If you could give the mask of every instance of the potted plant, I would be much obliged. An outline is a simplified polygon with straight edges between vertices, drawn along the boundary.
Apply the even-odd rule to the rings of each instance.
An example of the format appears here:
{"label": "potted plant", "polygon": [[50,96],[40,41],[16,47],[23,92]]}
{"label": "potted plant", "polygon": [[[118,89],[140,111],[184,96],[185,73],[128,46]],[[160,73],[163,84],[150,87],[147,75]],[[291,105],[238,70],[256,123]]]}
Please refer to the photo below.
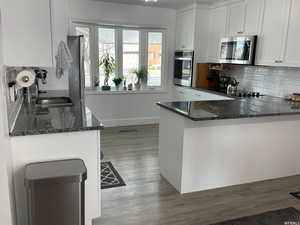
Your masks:
{"label": "potted plant", "polygon": [[137,78],[137,82],[135,84],[136,89],[140,89],[142,87],[140,86],[145,86],[147,85],[148,77],[148,73],[146,68],[142,68],[140,69],[135,71],[134,73],[136,74]]}
{"label": "potted plant", "polygon": [[121,82],[122,84],[123,78],[120,76],[116,77],[113,79],[113,81],[115,85],[117,90],[119,90],[120,86]]}
{"label": "potted plant", "polygon": [[105,76],[104,85],[102,86],[102,90],[111,90],[111,88],[108,83],[110,76],[115,72],[116,66],[115,59],[108,54],[110,53],[107,53],[103,55],[100,60],[100,67],[104,67],[103,68]]}

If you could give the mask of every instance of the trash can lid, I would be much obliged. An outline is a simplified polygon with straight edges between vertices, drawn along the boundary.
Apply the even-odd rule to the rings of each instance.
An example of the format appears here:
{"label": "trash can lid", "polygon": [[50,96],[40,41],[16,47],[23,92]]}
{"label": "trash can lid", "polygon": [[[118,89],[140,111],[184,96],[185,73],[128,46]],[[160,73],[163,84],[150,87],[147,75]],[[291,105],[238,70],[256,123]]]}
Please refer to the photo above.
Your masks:
{"label": "trash can lid", "polygon": [[25,185],[30,186],[38,184],[61,183],[80,183],[87,179],[87,170],[83,160],[79,159],[70,159],[68,160],[51,161],[45,162],[33,163],[26,165],[25,170]]}

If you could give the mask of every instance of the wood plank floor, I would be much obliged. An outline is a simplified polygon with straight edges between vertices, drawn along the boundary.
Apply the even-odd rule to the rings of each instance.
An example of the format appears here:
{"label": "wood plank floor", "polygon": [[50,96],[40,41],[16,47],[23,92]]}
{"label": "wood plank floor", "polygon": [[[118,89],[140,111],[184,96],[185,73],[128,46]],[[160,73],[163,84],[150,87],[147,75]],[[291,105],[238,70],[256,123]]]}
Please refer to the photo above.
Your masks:
{"label": "wood plank floor", "polygon": [[154,125],[149,125],[145,126],[115,128],[105,129],[102,135],[102,149],[105,155],[104,161],[111,161],[125,181],[128,186],[102,190],[102,217],[96,220],[96,225],[205,225],[239,217],[257,214],[262,212],[289,207],[294,207],[300,209],[300,201],[289,195],[290,192],[300,191],[300,176],[296,176],[217,189],[189,194],[181,195],[169,184],[160,176],[158,162],[158,126]]}

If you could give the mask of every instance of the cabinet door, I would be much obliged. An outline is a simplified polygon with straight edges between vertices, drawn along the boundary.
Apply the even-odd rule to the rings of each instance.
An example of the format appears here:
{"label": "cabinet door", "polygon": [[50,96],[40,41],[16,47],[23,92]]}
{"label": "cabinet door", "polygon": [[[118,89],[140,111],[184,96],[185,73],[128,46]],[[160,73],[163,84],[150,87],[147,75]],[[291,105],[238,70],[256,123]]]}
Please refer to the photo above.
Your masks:
{"label": "cabinet door", "polygon": [[207,58],[209,62],[217,62],[219,61],[220,51],[220,44],[221,38],[225,36],[226,32],[226,25],[227,9],[224,7],[220,7],[222,8],[218,8],[211,11],[210,22],[209,42],[208,45]]}
{"label": "cabinet door", "polygon": [[194,49],[194,45],[195,25],[195,10],[191,10],[183,12],[177,14],[176,35],[176,46],[177,50],[192,50]]}
{"label": "cabinet door", "polygon": [[234,36],[245,33],[244,32],[245,16],[245,3],[243,2],[238,2],[240,3],[233,4],[228,6],[228,31],[230,36]]}
{"label": "cabinet door", "polygon": [[288,19],[288,12],[289,0],[264,0],[264,10],[262,27],[261,34],[258,39],[258,44],[257,51],[258,51],[256,64],[261,65],[280,66],[282,60],[282,55],[284,47],[284,41],[286,33],[285,27],[286,27]]}
{"label": "cabinet door", "polygon": [[262,21],[261,20],[262,14],[263,0],[247,0],[245,4],[246,9],[245,12],[245,19],[244,34],[247,35],[258,35],[259,33],[259,29]]}
{"label": "cabinet door", "polygon": [[300,47],[299,43],[300,37],[300,1],[298,0],[292,0],[291,3],[289,18],[289,23],[287,31],[287,36],[286,49],[284,59],[284,63],[283,61],[284,66],[296,67],[300,67]]}
{"label": "cabinet door", "polygon": [[18,66],[36,66],[47,67],[52,66],[51,41],[50,5],[49,0],[28,0],[24,1],[16,0],[2,0],[3,41],[4,61],[5,65]]}
{"label": "cabinet door", "polygon": [[184,39],[183,32],[182,30],[184,29],[183,22],[183,16],[182,14],[178,14],[176,17],[176,50],[181,50],[182,45],[183,47]]}

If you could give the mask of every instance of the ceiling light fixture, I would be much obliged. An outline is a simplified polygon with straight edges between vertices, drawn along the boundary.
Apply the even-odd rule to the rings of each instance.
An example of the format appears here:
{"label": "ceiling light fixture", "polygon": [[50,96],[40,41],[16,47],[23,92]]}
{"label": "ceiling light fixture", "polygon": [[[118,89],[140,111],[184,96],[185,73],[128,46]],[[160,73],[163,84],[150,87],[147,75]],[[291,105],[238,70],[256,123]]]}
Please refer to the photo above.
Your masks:
{"label": "ceiling light fixture", "polygon": [[143,0],[147,3],[153,3],[158,2],[158,0]]}

